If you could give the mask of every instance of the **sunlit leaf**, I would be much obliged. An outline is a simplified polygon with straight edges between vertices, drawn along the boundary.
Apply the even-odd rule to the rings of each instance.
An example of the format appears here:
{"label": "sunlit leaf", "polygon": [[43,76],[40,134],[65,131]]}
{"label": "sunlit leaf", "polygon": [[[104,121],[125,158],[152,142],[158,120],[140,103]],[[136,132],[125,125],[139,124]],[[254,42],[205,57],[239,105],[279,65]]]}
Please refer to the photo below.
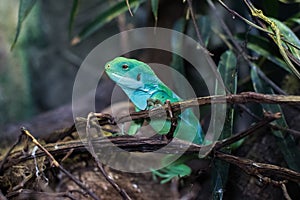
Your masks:
{"label": "sunlit leaf", "polygon": [[18,21],[16,31],[15,38],[12,44],[11,49],[11,51],[14,47],[17,41],[21,30],[22,24],[28,15],[35,4],[36,2],[36,0],[20,0],[18,15]]}
{"label": "sunlit leaf", "polygon": [[79,4],[79,0],[73,0],[73,3],[70,15],[69,24],[69,35],[70,37],[73,28],[74,20],[78,10]]}
{"label": "sunlit leaf", "polygon": [[[95,19],[95,20],[90,23],[84,27],[82,31],[76,37],[72,39],[71,44],[75,45],[83,40],[97,31],[103,26],[121,14],[129,10],[125,1],[121,1],[111,6],[106,10],[100,13]],[[133,0],[131,1],[130,2],[130,7],[136,7],[138,6],[146,0]]]}
{"label": "sunlit leaf", "polygon": [[[278,142],[278,145],[283,155],[286,162],[291,169],[298,171],[300,171],[300,154],[292,135],[286,133],[286,134],[281,131],[277,130],[272,130],[273,134],[275,135]],[[274,94],[274,92],[272,88],[268,85],[259,77],[258,72],[259,68],[258,68],[253,64],[252,63],[251,70],[251,77],[254,89],[256,92],[266,94]],[[285,120],[282,110],[280,106],[276,104],[261,104],[262,108],[266,111],[268,111],[272,113],[276,113],[278,112],[282,113],[282,117],[274,122],[274,124],[278,125],[285,128],[289,128]]]}

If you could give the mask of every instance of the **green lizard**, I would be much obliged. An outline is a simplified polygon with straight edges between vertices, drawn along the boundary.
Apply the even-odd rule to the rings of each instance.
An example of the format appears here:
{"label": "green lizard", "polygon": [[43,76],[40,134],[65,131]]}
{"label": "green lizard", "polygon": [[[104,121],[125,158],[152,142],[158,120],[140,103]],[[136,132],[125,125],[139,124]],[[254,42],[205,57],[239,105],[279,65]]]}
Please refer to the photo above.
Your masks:
{"label": "green lizard", "polygon": [[[117,57],[105,65],[105,71],[110,78],[118,85],[119,85],[133,103],[135,106],[137,111],[150,108],[149,102],[158,102],[165,103],[168,99],[171,103],[183,100],[177,95],[159,79],[149,65],[138,60],[121,57]],[[178,116],[178,123],[174,133],[175,137],[198,144],[202,144],[203,140],[202,130],[198,120],[191,109],[187,109]],[[155,175],[159,175],[163,179],[162,183],[169,181],[174,177],[180,177],[188,175],[191,173],[191,169],[179,159],[170,165],[158,171],[153,171]],[[163,135],[168,133],[170,129],[171,123],[169,120],[164,120],[160,119],[158,120],[151,120],[150,123],[151,127],[159,134]],[[140,125],[132,123],[130,128],[127,134],[135,134]]]}

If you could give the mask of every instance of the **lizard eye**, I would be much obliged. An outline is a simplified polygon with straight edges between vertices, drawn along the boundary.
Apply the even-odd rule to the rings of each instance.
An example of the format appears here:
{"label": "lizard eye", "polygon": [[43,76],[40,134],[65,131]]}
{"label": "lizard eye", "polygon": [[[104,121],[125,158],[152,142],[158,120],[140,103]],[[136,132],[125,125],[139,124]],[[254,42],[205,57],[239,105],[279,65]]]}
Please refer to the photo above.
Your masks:
{"label": "lizard eye", "polygon": [[122,67],[122,69],[127,70],[128,69],[128,65],[127,64],[123,64]]}

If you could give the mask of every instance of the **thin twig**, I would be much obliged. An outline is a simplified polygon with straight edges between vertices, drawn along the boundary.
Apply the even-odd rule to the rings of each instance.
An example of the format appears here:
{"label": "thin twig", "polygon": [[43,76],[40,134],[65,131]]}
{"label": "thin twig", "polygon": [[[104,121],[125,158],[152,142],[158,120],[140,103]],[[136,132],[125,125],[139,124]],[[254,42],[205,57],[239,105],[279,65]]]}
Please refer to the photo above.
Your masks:
{"label": "thin twig", "polygon": [[[270,124],[266,125],[269,126],[271,129],[278,130],[289,133],[291,134],[300,136],[300,131],[295,130],[288,128],[283,127],[275,124],[270,123]],[[261,118],[252,112],[251,111],[251,110],[244,105],[238,104],[238,106],[250,116],[254,119],[259,121],[262,120]]]}
{"label": "thin twig", "polygon": [[203,50],[210,55],[213,55],[204,47],[204,43],[203,41],[198,27],[197,24],[195,16],[193,9],[192,2],[192,0],[187,0],[188,5],[192,19],[192,20],[195,30],[199,44],[201,49]]}
{"label": "thin twig", "polygon": [[286,200],[292,200],[287,191],[286,187],[284,183],[282,183],[281,186],[281,188],[283,192],[283,194]]}
{"label": "thin twig", "polygon": [[126,2],[126,4],[128,8],[128,10],[131,16],[133,16],[133,13],[132,13],[130,5],[129,0],[125,0]]}
{"label": "thin twig", "polygon": [[[260,30],[269,34],[274,34],[274,33],[257,25],[250,21],[245,18],[235,11],[229,8],[223,1],[219,0],[218,1],[220,4],[222,6],[234,16],[236,16],[249,25],[256,28],[256,29]],[[213,5],[212,1],[210,0],[208,0],[208,2],[210,6]],[[216,9],[214,5],[214,10]]]}
{"label": "thin twig", "polygon": [[[258,68],[257,72],[260,78],[263,80],[272,88],[278,93],[282,95],[287,95],[287,93],[283,90],[275,83],[270,79]],[[250,62],[250,66],[251,68],[253,67]]]}
{"label": "thin twig", "polygon": [[34,144],[40,148],[47,156],[51,161],[51,162],[54,166],[58,168],[66,175],[72,180],[81,188],[87,192],[92,198],[96,200],[101,200],[91,191],[82,183],[78,180],[69,172],[60,165],[55,159],[49,151],[38,142],[35,138],[26,128],[22,127],[21,130],[22,134],[23,134],[30,138]]}
{"label": "thin twig", "polygon": [[239,134],[234,135],[230,137],[220,141],[216,143],[214,149],[217,150],[234,143],[256,131],[260,128],[263,127],[276,119],[278,119],[282,116],[281,115],[280,113],[271,114],[267,113],[265,118],[264,118],[259,122],[252,126],[248,129],[246,131],[242,132]]}
{"label": "thin twig", "polygon": [[[272,35],[276,35],[273,32],[267,29],[261,27],[248,20],[242,16],[237,12],[229,8],[223,1],[219,0],[218,1],[220,4],[222,6],[234,16],[236,16],[242,20],[243,21],[250,26],[251,26],[259,30],[269,34]],[[283,41],[297,49],[300,50],[300,48],[296,45],[292,43],[291,42],[286,40],[287,39],[282,38]],[[211,0],[207,0],[209,1],[209,4],[213,4]]]}
{"label": "thin twig", "polygon": [[60,198],[67,197],[72,200],[77,200],[75,197],[68,192],[58,192],[54,193],[48,192],[42,192],[33,190],[25,189],[21,189],[21,190],[10,192],[7,196],[10,198],[24,199],[28,199],[30,196],[31,200],[32,198],[37,199],[50,199],[50,197],[55,199]]}
{"label": "thin twig", "polygon": [[198,42],[198,44],[201,50],[205,53],[205,57],[210,67],[218,81],[221,87],[224,88],[227,93],[230,93],[227,88],[226,88],[220,75],[217,71],[217,67],[215,63],[211,57],[213,54],[210,53],[208,49],[204,47],[204,43],[203,41],[198,27],[197,24],[195,16],[193,9],[192,2],[192,0],[187,0],[188,4],[189,10],[191,14],[193,25],[197,36]]}
{"label": "thin twig", "polygon": [[[235,48],[236,48],[239,55],[242,55],[243,59],[247,62],[250,67],[254,67],[252,66],[252,62],[249,59],[248,55],[246,55],[244,51],[240,45],[236,41],[234,38],[234,37],[230,30],[222,18],[219,14],[214,4],[211,0],[207,0],[208,3],[210,7],[214,12],[213,13],[215,14],[216,18],[219,22],[221,26],[230,39]],[[248,24],[257,28],[260,30],[268,32],[269,34],[273,34],[273,33],[260,27],[244,18],[236,12],[228,7],[225,3],[220,0],[217,1],[227,10],[233,15],[238,17],[244,21]],[[285,91],[284,91],[280,88],[260,70],[258,70],[258,75],[269,85],[274,89],[277,93],[287,95]]]}
{"label": "thin twig", "polygon": [[199,152],[199,156],[202,158],[204,158],[211,154],[215,151],[217,151],[226,146],[228,146],[248,136],[253,133],[257,132],[257,130],[265,126],[276,119],[280,118],[280,113],[273,114],[269,113],[267,113],[263,119],[257,123],[246,130],[232,136],[219,141],[216,141],[208,145],[201,146],[201,151]]}
{"label": "thin twig", "polygon": [[258,178],[265,177],[273,176],[275,175],[276,177],[293,181],[297,183],[300,183],[300,173],[297,172],[286,168],[277,166],[275,165],[256,162],[253,161],[249,159],[234,156],[216,151],[214,155],[218,158],[221,159],[238,167],[248,174],[255,176]]}
{"label": "thin twig", "polygon": [[98,168],[103,176],[120,195],[124,200],[131,200],[130,196],[128,195],[124,189],[121,189],[121,188],[113,179],[109,177],[104,169],[102,164],[99,159],[94,150],[94,147],[92,143],[90,129],[91,131],[91,123],[90,125],[91,119],[94,117],[94,113],[90,113],[88,116],[87,121],[86,131],[88,142],[89,151],[93,157],[96,163]]}
{"label": "thin twig", "polygon": [[0,164],[0,174],[3,174],[3,171],[2,171],[4,163],[6,162],[9,155],[17,145],[21,142],[22,136],[22,134],[20,134],[17,140],[11,147],[5,155],[3,159]]}

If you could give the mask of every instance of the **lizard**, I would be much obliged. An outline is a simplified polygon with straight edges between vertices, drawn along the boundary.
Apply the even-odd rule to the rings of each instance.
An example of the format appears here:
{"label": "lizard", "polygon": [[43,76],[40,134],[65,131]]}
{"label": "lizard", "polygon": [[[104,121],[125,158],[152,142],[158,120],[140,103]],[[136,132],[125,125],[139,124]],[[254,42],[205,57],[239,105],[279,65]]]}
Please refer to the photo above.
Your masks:
{"label": "lizard", "polygon": [[[160,80],[148,64],[138,60],[121,57],[116,57],[116,58],[106,63],[105,67],[105,71],[109,78],[117,84],[123,90],[134,105],[135,105],[136,111],[145,110],[159,104],[165,103],[166,101],[175,102],[183,101],[179,96]],[[198,119],[190,108],[188,108],[178,115],[178,123],[173,135],[177,138],[198,144],[203,144],[203,134],[201,126]],[[191,169],[186,165],[180,159],[162,169],[153,171],[154,175],[157,175],[163,178],[162,183],[168,182],[170,180],[175,177],[182,177],[191,174]],[[165,120],[160,119],[156,120],[152,120],[149,122],[151,126],[158,134],[163,135],[168,134],[171,124],[170,120]],[[128,131],[128,135],[134,135],[142,124],[135,124],[133,121]]]}

